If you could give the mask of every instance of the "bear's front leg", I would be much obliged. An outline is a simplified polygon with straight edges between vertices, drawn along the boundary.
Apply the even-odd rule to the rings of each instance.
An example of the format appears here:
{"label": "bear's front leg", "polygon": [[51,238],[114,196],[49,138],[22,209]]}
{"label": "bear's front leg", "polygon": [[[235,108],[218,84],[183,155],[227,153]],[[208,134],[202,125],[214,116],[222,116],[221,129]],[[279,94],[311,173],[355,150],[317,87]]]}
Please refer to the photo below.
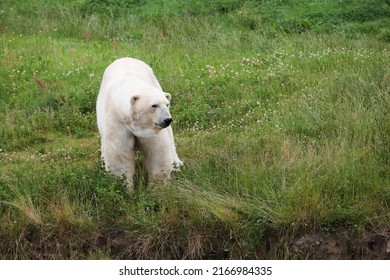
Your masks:
{"label": "bear's front leg", "polygon": [[170,140],[167,136],[165,130],[163,130],[155,137],[137,138],[140,148],[144,155],[145,159],[145,166],[147,170],[148,174],[149,181],[153,181],[156,179],[161,179],[163,182],[170,178],[170,175],[173,169],[173,159],[172,152],[170,148]]}
{"label": "bear's front leg", "polygon": [[123,174],[126,178],[126,185],[128,189],[132,189],[133,187],[133,179],[135,172],[135,159],[134,152],[130,152],[130,153],[126,155],[117,153],[106,156],[105,164],[106,166],[106,170],[119,177],[123,176]]}
{"label": "bear's front leg", "polygon": [[171,127],[166,128],[169,140],[169,145],[171,152],[172,159],[173,171],[180,171],[181,166],[185,165],[184,164],[179,158],[177,154],[175,144],[174,142],[173,131]]}
{"label": "bear's front leg", "polygon": [[130,135],[127,130],[112,130],[106,132],[102,138],[102,157],[105,164],[105,169],[115,175],[119,177],[125,175],[127,187],[130,189],[133,187],[133,179],[135,172],[135,161],[134,140],[134,136]]}
{"label": "bear's front leg", "polygon": [[165,150],[156,151],[153,153],[150,152],[145,154],[145,165],[148,172],[148,178],[150,182],[156,180],[161,180],[165,182],[170,179],[170,175],[173,169],[171,153],[170,153],[169,149]]}

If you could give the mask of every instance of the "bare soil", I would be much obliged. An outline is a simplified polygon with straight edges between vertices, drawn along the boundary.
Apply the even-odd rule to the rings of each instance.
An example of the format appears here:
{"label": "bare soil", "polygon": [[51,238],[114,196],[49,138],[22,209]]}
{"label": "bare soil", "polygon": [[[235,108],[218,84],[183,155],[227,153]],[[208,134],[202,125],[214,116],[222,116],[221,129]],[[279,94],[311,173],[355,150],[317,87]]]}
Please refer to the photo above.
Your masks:
{"label": "bare soil", "polygon": [[[180,246],[174,246],[175,242],[171,242],[168,236],[162,247],[160,242],[154,243],[151,239],[146,243],[140,239],[136,239],[139,243],[126,244],[122,243],[130,240],[123,239],[120,234],[115,238],[110,241],[113,253],[115,252],[116,257],[125,258],[182,259],[253,259],[298,259],[321,260],[390,260],[390,231],[386,231],[381,233],[368,232],[361,236],[347,229],[341,229],[331,233],[326,233],[314,232],[302,234],[294,238],[282,237],[272,233],[266,233],[263,243],[254,254],[248,255],[245,251],[245,246],[237,244],[229,249],[227,249],[224,242],[219,238],[203,240],[199,239],[197,248],[187,248]],[[146,249],[150,252],[141,251]],[[127,251],[122,249],[127,247]]]}
{"label": "bare soil", "polygon": [[[1,257],[7,259],[83,259],[96,258],[100,255],[112,259],[297,259],[320,260],[390,260],[390,230],[382,232],[367,232],[358,234],[349,229],[342,229],[336,230],[331,233],[313,232],[298,234],[294,237],[287,235],[282,236],[271,232],[266,232],[255,251],[248,252],[247,244],[243,241],[224,240],[223,236],[206,237],[200,233],[189,236],[178,235],[171,232],[165,236],[161,236],[157,239],[152,239],[148,233],[136,231],[127,232],[120,229],[109,229],[105,232],[94,235],[80,233],[75,240],[74,231],[54,233],[44,237],[39,228],[31,227],[25,233],[15,244],[0,245]],[[17,247],[24,247],[23,255],[19,254]]]}
{"label": "bare soil", "polygon": [[277,241],[274,236],[268,239],[268,250],[264,256],[273,258],[279,255],[284,259],[299,259],[322,260],[386,260],[390,259],[390,231],[378,233],[374,232],[367,232],[362,235],[354,234],[348,229],[341,229],[331,233],[312,232],[301,234],[294,238],[289,240],[284,239]]}

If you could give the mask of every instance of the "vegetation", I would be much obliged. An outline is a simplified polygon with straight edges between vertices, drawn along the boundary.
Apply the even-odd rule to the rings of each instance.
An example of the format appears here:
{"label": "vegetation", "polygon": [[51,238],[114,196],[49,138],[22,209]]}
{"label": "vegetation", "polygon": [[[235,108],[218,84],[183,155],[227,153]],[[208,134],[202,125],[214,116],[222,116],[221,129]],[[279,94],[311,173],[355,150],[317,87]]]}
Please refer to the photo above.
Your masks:
{"label": "vegetation", "polygon": [[[390,2],[381,0],[315,0],[211,1],[97,0],[60,1],[46,0],[28,1],[2,0],[0,6],[0,259],[51,259],[188,258],[326,258],[326,255],[300,254],[289,247],[299,237],[309,233],[339,236],[341,230],[356,238],[389,230],[390,218],[390,45]],[[127,192],[122,181],[103,171],[99,150],[100,146],[95,117],[95,103],[103,71],[113,60],[126,56],[136,57],[151,65],[163,88],[173,96],[171,111],[179,156],[186,162],[184,170],[175,174],[166,186],[148,184],[139,154],[135,192]]]}

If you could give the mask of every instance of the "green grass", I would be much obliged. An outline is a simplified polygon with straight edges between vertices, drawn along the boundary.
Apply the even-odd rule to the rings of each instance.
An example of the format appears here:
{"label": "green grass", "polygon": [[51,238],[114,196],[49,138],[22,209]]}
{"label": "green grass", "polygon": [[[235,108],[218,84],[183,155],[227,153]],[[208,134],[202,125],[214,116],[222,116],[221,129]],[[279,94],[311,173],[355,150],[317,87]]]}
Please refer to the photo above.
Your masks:
{"label": "green grass", "polygon": [[[0,5],[0,193],[0,259],[33,259],[204,258],[303,258],[285,247],[303,234],[313,232],[338,234],[339,230],[349,229],[351,236],[365,237],[368,233],[389,231],[390,215],[390,80],[389,31],[390,5],[389,1],[234,1],[92,1],[22,1],[4,0]],[[134,193],[126,192],[123,181],[103,172],[99,150],[100,146],[95,117],[95,103],[103,71],[115,59],[124,56],[137,57],[152,66],[164,89],[172,94],[172,111],[178,154],[185,163],[184,171],[175,174],[167,186],[150,186],[139,155]],[[277,240],[267,249],[265,245],[271,237]]]}

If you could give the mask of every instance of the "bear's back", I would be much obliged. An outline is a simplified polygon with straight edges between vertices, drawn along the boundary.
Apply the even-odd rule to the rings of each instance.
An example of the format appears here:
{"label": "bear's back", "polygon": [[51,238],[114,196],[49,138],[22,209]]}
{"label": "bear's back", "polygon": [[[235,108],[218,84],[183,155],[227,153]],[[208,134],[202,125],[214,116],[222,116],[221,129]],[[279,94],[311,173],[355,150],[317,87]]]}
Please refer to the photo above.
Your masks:
{"label": "bear's back", "polygon": [[103,77],[103,83],[106,82],[108,87],[109,86],[120,83],[125,84],[131,85],[132,88],[152,87],[162,90],[160,85],[155,76],[152,69],[145,63],[139,60],[132,58],[125,57],[117,60],[110,64],[105,71]]}

